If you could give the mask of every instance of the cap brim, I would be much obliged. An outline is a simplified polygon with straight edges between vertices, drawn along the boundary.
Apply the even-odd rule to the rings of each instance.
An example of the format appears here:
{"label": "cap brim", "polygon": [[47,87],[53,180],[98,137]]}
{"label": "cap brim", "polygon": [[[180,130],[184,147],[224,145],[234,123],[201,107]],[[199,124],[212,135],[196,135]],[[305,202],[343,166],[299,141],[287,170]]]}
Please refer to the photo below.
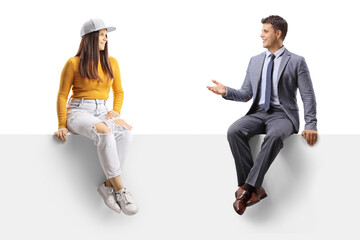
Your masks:
{"label": "cap brim", "polygon": [[111,26],[109,27],[105,27],[107,30],[107,32],[115,31],[116,29],[116,28]]}
{"label": "cap brim", "polygon": [[86,32],[80,34],[81,37],[90,33],[101,30],[102,29],[107,29],[107,32],[115,31],[116,29],[115,27],[111,26],[107,27],[102,27],[98,29],[93,29],[92,31]]}

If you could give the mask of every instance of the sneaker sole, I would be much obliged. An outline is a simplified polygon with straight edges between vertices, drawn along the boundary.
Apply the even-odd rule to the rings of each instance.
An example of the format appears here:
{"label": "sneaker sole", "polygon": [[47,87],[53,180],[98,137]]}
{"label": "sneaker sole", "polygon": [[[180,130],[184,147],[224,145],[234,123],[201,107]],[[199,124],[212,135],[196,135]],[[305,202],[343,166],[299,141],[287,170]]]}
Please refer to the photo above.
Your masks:
{"label": "sneaker sole", "polygon": [[113,208],[111,204],[107,201],[106,202],[106,198],[100,189],[98,187],[97,191],[103,199],[105,204],[111,209],[116,212],[120,214],[121,212],[121,208],[119,209]]}
{"label": "sneaker sole", "polygon": [[126,212],[123,210],[121,211],[125,212],[123,213],[129,216],[135,215],[138,211],[138,210],[135,212]]}
{"label": "sneaker sole", "polygon": [[119,205],[123,213],[129,216],[135,215],[138,211],[140,209],[136,208],[138,209],[134,212],[132,212],[125,210],[122,209],[120,203]]}

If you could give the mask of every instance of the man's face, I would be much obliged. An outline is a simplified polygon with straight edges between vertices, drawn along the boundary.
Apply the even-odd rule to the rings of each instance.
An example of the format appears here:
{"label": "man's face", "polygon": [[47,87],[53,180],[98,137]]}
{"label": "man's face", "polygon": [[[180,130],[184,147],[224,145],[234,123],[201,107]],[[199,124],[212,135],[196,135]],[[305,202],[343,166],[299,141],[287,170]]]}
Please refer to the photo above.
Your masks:
{"label": "man's face", "polygon": [[271,23],[266,23],[264,25],[263,23],[262,31],[260,36],[262,39],[264,48],[270,48],[275,47],[281,35],[281,31],[279,29],[276,33]]}

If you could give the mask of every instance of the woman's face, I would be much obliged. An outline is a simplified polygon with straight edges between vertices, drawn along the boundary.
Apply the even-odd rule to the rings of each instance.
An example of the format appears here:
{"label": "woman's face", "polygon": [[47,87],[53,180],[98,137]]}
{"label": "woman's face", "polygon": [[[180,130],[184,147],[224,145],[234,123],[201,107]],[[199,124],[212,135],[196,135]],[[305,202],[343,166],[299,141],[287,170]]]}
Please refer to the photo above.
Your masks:
{"label": "woman's face", "polygon": [[105,47],[107,40],[107,31],[106,29],[102,29],[100,30],[99,31],[99,50],[101,51],[105,49]]}

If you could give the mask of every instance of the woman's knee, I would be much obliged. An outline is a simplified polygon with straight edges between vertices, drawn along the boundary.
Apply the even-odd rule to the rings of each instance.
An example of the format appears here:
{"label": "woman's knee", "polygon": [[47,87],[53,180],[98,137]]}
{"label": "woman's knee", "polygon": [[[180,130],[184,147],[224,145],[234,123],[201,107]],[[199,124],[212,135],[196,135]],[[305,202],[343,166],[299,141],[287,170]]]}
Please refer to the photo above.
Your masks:
{"label": "woman's knee", "polygon": [[111,130],[104,122],[101,122],[94,124],[93,129],[98,133],[107,134],[111,132]]}
{"label": "woman's knee", "polygon": [[129,130],[131,129],[131,126],[124,121],[123,119],[115,119],[114,122],[116,125],[122,126]]}
{"label": "woman's knee", "polygon": [[129,130],[122,130],[116,131],[114,132],[116,139],[117,142],[127,143],[131,143],[133,139],[133,133],[131,129]]}

